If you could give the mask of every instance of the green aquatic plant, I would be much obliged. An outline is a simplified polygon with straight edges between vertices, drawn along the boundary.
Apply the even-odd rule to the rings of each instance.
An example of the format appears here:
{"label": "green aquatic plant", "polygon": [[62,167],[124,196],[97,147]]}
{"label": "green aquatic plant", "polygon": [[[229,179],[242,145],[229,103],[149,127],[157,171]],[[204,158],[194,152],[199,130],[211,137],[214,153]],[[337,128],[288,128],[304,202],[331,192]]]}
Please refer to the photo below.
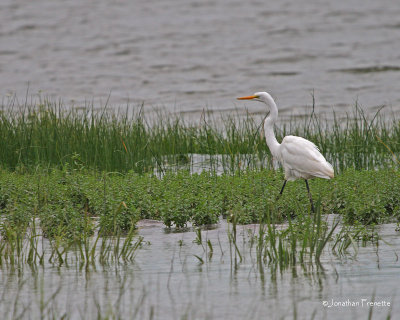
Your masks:
{"label": "green aquatic plant", "polygon": [[[201,167],[212,172],[238,172],[244,169],[261,169],[273,167],[272,158],[262,134],[261,118],[253,117],[249,114],[241,117],[235,114],[223,115],[215,120],[205,112],[199,121],[188,121],[178,116],[161,112],[152,118],[145,116],[143,110],[144,106],[130,107],[123,112],[112,109],[77,108],[46,100],[30,105],[18,105],[15,99],[8,105],[4,105],[0,114],[0,166],[15,171],[34,171],[37,166],[61,168],[67,167],[72,170],[92,169],[110,172],[127,172],[131,170],[140,173],[157,171],[160,175],[170,170],[176,171],[183,167],[194,171],[199,165],[196,161],[196,155],[204,155],[208,163]],[[390,166],[391,162],[385,147],[375,138],[376,134],[397,154],[400,150],[400,122],[394,117],[388,120],[378,114],[369,118],[356,103],[353,113],[339,117],[333,113],[333,120],[323,119],[312,112],[307,118],[293,118],[279,125],[275,132],[279,142],[287,134],[302,136],[318,145],[322,153],[339,173],[347,168],[364,169],[384,168]],[[316,108],[314,100],[312,108]]]}
{"label": "green aquatic plant", "polygon": [[[160,178],[150,174],[141,175],[131,172],[124,174],[106,174],[85,169],[73,170],[38,169],[34,173],[0,170],[0,198],[2,202],[0,209],[0,264],[15,267],[24,263],[43,265],[45,259],[56,265],[64,265],[76,260],[86,269],[97,261],[130,261],[141,243],[136,237],[136,223],[140,218],[162,220],[166,227],[187,230],[185,227],[215,224],[224,216],[230,224],[229,234],[232,258],[236,256],[239,263],[243,258],[243,248],[239,247],[238,226],[242,224],[257,223],[263,225],[257,239],[250,240],[257,249],[257,256],[260,261],[279,262],[283,268],[295,263],[312,259],[317,262],[330,238],[338,237],[334,248],[338,255],[355,246],[357,242],[375,241],[374,233],[367,233],[367,226],[400,220],[400,180],[392,169],[373,171],[347,170],[331,181],[315,180],[310,182],[318,197],[317,215],[310,215],[310,205],[302,181],[288,183],[284,195],[278,197],[283,172],[266,170],[243,170],[239,173],[218,175],[208,173],[192,174],[185,170],[177,174],[169,172]],[[336,214],[350,228],[337,237],[335,225],[328,225],[323,218],[324,214]],[[204,252],[212,252],[213,244],[200,240]],[[50,256],[44,256],[43,241],[49,244]],[[282,223],[288,226],[281,230]]]}
{"label": "green aquatic plant", "polygon": [[[0,234],[8,230],[26,230],[34,218],[47,238],[60,237],[73,241],[79,238],[86,232],[92,235],[97,222],[103,234],[113,235],[128,233],[139,219],[153,219],[163,221],[166,226],[180,228],[193,224],[198,226],[218,223],[221,216],[238,224],[260,223],[268,211],[275,223],[281,223],[310,211],[310,205],[302,182],[298,181],[288,183],[282,196],[278,197],[283,173],[266,170],[258,171],[250,170],[235,174],[213,175],[209,173],[193,174],[187,171],[166,174],[161,178],[151,175],[139,175],[133,172],[124,174],[104,174],[90,171],[40,170],[35,173],[25,173],[21,174],[2,170],[0,174],[0,195],[3,199]],[[365,171],[347,170],[331,181],[313,180],[309,183],[320,199],[320,209],[322,213],[341,214],[347,223],[376,224],[400,219],[400,180],[393,170]]]}

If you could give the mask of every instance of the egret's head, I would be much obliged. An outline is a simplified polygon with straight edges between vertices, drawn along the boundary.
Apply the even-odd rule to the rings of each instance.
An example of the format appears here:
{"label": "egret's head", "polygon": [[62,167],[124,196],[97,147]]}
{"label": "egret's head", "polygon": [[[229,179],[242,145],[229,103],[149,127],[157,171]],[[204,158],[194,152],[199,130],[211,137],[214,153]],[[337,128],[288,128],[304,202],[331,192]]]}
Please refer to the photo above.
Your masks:
{"label": "egret's head", "polygon": [[270,95],[266,92],[257,92],[250,96],[246,96],[237,98],[239,100],[249,100],[256,101],[265,102],[268,97],[270,97]]}

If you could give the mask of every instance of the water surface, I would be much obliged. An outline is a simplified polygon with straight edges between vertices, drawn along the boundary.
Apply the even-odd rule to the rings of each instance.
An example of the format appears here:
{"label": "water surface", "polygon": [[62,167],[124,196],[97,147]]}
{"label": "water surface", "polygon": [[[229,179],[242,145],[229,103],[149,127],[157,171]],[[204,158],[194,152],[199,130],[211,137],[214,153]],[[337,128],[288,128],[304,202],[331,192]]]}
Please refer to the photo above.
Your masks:
{"label": "water surface", "polygon": [[[257,234],[258,225],[238,226],[238,245],[243,261],[236,255],[229,242],[227,233],[230,228],[224,220],[209,230],[202,229],[203,247],[195,242],[197,236],[195,230],[190,228],[185,232],[174,232],[165,228],[161,222],[147,220],[139,223],[139,234],[144,237],[144,245],[138,251],[134,262],[117,264],[90,266],[87,272],[74,264],[59,267],[46,264],[35,271],[26,267],[23,272],[2,269],[0,287],[1,296],[0,311],[8,320],[20,315],[24,318],[47,318],[51,315],[59,319],[64,313],[71,319],[97,319],[98,315],[120,317],[124,319],[291,319],[310,319],[314,313],[316,319],[367,319],[370,309],[367,305],[354,307],[332,305],[338,303],[372,301],[390,303],[392,307],[384,306],[373,308],[373,319],[385,319],[389,315],[394,316],[400,312],[398,292],[399,253],[400,243],[395,223],[379,226],[379,232],[382,238],[378,246],[370,244],[364,247],[360,246],[356,256],[351,249],[343,256],[334,255],[331,250],[326,250],[321,259],[321,265],[303,265],[281,270],[278,266],[258,265],[255,253],[255,247],[250,245],[251,235]],[[209,239],[213,248],[212,255],[206,243]]]}
{"label": "water surface", "polygon": [[[95,1],[3,0],[0,4],[0,94],[5,100],[8,93],[15,93],[23,100],[29,84],[29,94],[41,93],[55,99],[62,98],[67,104],[72,100],[78,104],[93,101],[98,105],[105,104],[111,92],[110,105],[115,106],[145,102],[148,107],[164,107],[171,111],[183,111],[197,117],[203,108],[228,112],[244,104],[236,104],[235,97],[263,90],[271,92],[276,99],[283,115],[297,114],[310,111],[304,109],[312,104],[311,93],[314,92],[319,113],[331,113],[331,108],[342,111],[358,102],[373,114],[381,104],[400,112],[400,92],[397,87],[400,80],[400,4],[397,0],[305,1],[243,1],[235,0],[185,1],[173,0],[153,2],[139,1]],[[263,106],[250,103],[251,112],[263,112]]]}

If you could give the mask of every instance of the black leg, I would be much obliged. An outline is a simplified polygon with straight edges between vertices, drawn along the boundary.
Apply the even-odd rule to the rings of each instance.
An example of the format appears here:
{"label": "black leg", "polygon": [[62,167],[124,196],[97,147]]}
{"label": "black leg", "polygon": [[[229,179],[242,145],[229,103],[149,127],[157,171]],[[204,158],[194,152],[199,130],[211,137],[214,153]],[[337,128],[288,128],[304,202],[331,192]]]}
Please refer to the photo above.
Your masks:
{"label": "black leg", "polygon": [[306,187],[307,187],[308,194],[310,201],[311,205],[311,209],[312,213],[315,213],[315,211],[312,198],[309,187],[308,182],[305,178]]}
{"label": "black leg", "polygon": [[286,184],[287,180],[284,180],[284,183],[281,189],[280,194],[281,196],[283,192]]}

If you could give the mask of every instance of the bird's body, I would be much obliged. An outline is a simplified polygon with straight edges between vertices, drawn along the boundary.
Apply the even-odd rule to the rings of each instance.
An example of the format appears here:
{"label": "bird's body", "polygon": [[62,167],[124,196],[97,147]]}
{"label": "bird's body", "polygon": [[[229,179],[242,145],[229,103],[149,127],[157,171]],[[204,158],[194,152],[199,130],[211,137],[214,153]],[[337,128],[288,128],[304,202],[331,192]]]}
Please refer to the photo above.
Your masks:
{"label": "bird's body", "polygon": [[310,179],[316,177],[329,179],[334,177],[334,172],[331,164],[327,162],[323,155],[319,151],[315,144],[301,137],[288,135],[284,138],[279,148],[280,153],[277,157],[278,161],[280,161],[285,171],[285,180],[295,180],[299,178]]}
{"label": "bird's body", "polygon": [[314,211],[311,195],[307,180],[316,177],[330,179],[334,177],[334,171],[332,166],[320,152],[314,143],[301,137],[291,135],[284,137],[281,143],[277,142],[274,132],[274,125],[278,116],[278,109],[271,95],[265,92],[258,92],[251,96],[237,98],[240,100],[253,100],[265,103],[269,107],[270,115],[264,120],[264,131],[267,144],[274,158],[278,160],[283,166],[285,173],[285,181],[281,191],[281,195],[287,180],[295,180],[301,178],[305,179],[312,207],[312,211]]}

